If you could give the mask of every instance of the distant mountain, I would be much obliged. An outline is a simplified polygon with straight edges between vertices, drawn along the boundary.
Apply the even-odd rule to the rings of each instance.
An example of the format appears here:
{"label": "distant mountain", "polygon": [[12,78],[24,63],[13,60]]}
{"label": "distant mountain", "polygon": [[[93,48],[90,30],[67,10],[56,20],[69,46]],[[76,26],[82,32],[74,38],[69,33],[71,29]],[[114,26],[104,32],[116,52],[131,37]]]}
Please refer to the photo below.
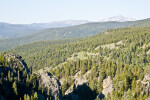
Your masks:
{"label": "distant mountain", "polygon": [[[83,24],[92,23],[92,22],[85,20],[65,20],[63,21],[56,21],[48,23],[41,23],[25,24],[14,24],[4,23],[0,22],[0,39],[6,39],[20,37],[28,35],[32,35],[34,33],[38,33],[49,28],[61,28],[73,26],[79,25]],[[135,21],[133,20],[135,19],[122,16],[116,16],[114,17],[106,18],[106,19],[99,21],[101,22],[115,21],[120,22],[131,21]],[[104,23],[100,23],[102,24]]]}
{"label": "distant mountain", "polygon": [[114,21],[120,22],[131,21],[135,21],[135,19],[127,17],[125,17],[121,15],[117,16],[116,16],[104,19],[99,22],[101,22]]}
{"label": "distant mountain", "polygon": [[88,37],[99,33],[100,32],[104,31],[108,29],[122,28],[125,27],[143,27],[150,26],[150,18],[148,19],[140,20],[136,21],[120,22],[98,22],[90,23],[79,25],[69,27],[57,28],[51,28],[44,31],[29,35],[21,37],[20,37],[9,39],[0,40],[0,51],[7,50],[13,47],[23,44],[39,41],[46,40],[58,40],[71,38]]}
{"label": "distant mountain", "polygon": [[78,25],[87,23],[90,21],[84,20],[67,20],[63,21],[56,21],[48,23],[37,23],[29,24],[26,26],[34,27],[39,28],[37,27],[42,28],[56,28],[65,27]]}
{"label": "distant mountain", "polygon": [[39,28],[35,28],[20,24],[14,24],[4,23],[0,22],[0,39],[12,38],[17,37],[28,35],[34,33],[43,31],[45,29]]}
{"label": "distant mountain", "polygon": [[56,28],[65,27],[78,25],[88,23],[88,21],[84,20],[67,20],[65,21],[59,21],[48,23],[41,23],[25,24],[12,24],[0,22],[0,39],[12,38],[19,37],[35,33],[40,32],[48,28]]}

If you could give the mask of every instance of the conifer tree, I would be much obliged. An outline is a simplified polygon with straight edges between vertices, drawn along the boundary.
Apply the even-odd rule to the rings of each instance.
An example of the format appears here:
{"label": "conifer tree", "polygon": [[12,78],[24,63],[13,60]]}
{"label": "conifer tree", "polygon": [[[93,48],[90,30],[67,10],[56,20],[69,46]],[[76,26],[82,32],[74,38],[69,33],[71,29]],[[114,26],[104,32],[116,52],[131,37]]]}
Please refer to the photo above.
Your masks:
{"label": "conifer tree", "polygon": [[13,90],[16,95],[18,95],[17,86],[16,82],[14,82],[12,86]]}
{"label": "conifer tree", "polygon": [[38,96],[36,91],[34,94],[34,100],[38,100]]}

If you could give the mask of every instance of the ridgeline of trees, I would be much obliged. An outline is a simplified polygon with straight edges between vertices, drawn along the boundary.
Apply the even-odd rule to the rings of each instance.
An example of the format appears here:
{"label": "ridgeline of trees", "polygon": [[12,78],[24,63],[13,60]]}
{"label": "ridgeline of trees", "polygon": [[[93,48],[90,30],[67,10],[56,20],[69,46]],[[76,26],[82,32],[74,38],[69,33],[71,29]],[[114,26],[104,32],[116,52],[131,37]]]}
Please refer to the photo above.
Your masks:
{"label": "ridgeline of trees", "polygon": [[[143,80],[145,75],[149,69],[150,57],[150,27],[145,27],[141,28],[139,27],[137,28],[129,28],[113,29],[105,31],[102,33],[92,37],[77,39],[69,40],[51,41],[45,41],[37,42],[25,45],[18,47],[10,52],[15,52],[23,57],[29,68],[32,67],[34,72],[40,69],[49,68],[49,72],[55,75],[59,80],[64,79],[62,86],[62,90],[64,98],[69,99],[71,95],[65,95],[65,93],[72,85],[74,89],[73,91],[78,95],[80,100],[84,99],[88,100],[93,99],[98,99],[97,95],[102,92],[103,88],[102,81],[109,76],[113,79],[113,90],[112,94],[108,94],[106,99],[111,100],[109,99],[116,100],[124,99],[131,100],[144,100],[150,97],[149,89],[150,87],[145,86],[141,81]],[[44,94],[44,97],[49,99],[51,96],[44,90],[39,88],[40,83],[37,78],[37,77],[31,74],[27,74],[27,70],[20,68],[20,64],[15,63],[15,66],[19,66],[15,70],[7,68],[7,66],[11,66],[13,59],[7,62],[4,58],[3,52],[0,57],[0,65],[1,71],[0,69],[1,74],[0,87],[1,88],[0,93],[5,93],[7,86],[9,95],[15,99],[26,99],[37,100],[38,96],[36,95],[39,93]],[[90,70],[90,74],[87,78],[87,83],[83,88],[87,87],[86,91],[78,89],[75,85],[75,80],[71,77],[75,75],[81,71],[78,76],[84,77],[82,76]],[[73,53],[77,53],[79,52],[83,52],[88,53],[95,54],[97,55],[90,55],[86,54],[86,59],[77,59],[67,60]],[[18,70],[21,76],[21,80],[18,80]],[[77,54],[73,57],[79,56]],[[110,46],[109,48],[108,43]]]}
{"label": "ridgeline of trees", "polygon": [[[95,98],[101,92],[103,88],[102,84],[103,80],[109,76],[113,79],[113,87],[114,89],[111,96],[109,93],[106,99],[110,99],[114,100],[119,99],[123,99],[127,98],[129,100],[137,99],[139,100],[148,98],[150,94],[149,95],[148,89],[140,82],[143,80],[146,70],[149,65],[150,61],[150,52],[149,54],[150,46],[150,27],[144,27],[142,28],[128,28],[114,29],[108,30],[98,35],[87,38],[69,40],[51,41],[47,41],[37,42],[15,48],[14,50],[24,58],[27,63],[29,67],[32,66],[34,71],[36,71],[39,69],[47,67],[50,68],[50,73],[54,74],[59,80],[63,79],[65,80],[62,85],[62,91],[65,98],[69,98],[69,96],[65,96],[65,92],[73,85],[75,84],[71,76],[74,76],[77,72],[81,71],[81,74],[78,74],[82,77],[87,71],[91,71],[90,73],[90,77],[87,77],[88,81],[86,84],[94,93],[86,98]],[[97,54],[99,55],[91,56],[86,55],[88,59],[80,60],[81,59],[73,60],[67,60],[73,53],[82,52]],[[89,95],[87,94],[90,93],[90,90],[85,91],[81,91],[75,90],[78,94],[80,99],[85,95]],[[107,47],[103,48],[101,45],[113,44],[114,43],[116,47],[112,48]],[[121,41],[118,45],[117,43]]]}
{"label": "ridgeline of trees", "polygon": [[9,57],[7,60],[5,56],[8,53],[4,52],[0,54],[0,99],[5,100],[37,100],[41,99],[37,96],[39,95],[43,96],[45,99],[50,100],[51,100],[51,96],[46,89],[41,87],[40,84],[38,77],[34,74],[32,74],[27,66],[21,65],[20,60],[12,57]]}
{"label": "ridgeline of trees", "polygon": [[[27,27],[26,31],[30,32],[27,34],[29,35],[21,34],[25,32],[26,34],[25,30],[22,29],[22,27],[19,28],[15,26],[18,29],[11,30],[13,29],[6,29],[6,31],[10,31],[9,34],[11,33],[11,37],[13,35],[21,36],[23,37],[19,37],[7,39],[1,39],[0,42],[0,51],[5,51],[17,46],[21,46],[19,45],[35,42],[45,40],[56,40],[72,38],[76,38],[87,37],[95,35],[100,32],[110,29],[113,29],[127,27],[145,27],[150,26],[150,19],[145,19],[141,20],[125,22],[100,22],[90,23],[74,26],[70,27],[58,28],[52,28],[43,30],[38,29],[34,30],[32,28]],[[3,37],[4,33],[2,29],[1,31]],[[36,33],[32,32],[33,31],[37,32],[39,33]],[[39,31],[42,31],[42,32],[38,32]],[[33,30],[31,32],[31,29]],[[24,31],[20,31],[22,30]],[[13,32],[15,33],[12,33]],[[18,34],[15,34],[16,33]]]}

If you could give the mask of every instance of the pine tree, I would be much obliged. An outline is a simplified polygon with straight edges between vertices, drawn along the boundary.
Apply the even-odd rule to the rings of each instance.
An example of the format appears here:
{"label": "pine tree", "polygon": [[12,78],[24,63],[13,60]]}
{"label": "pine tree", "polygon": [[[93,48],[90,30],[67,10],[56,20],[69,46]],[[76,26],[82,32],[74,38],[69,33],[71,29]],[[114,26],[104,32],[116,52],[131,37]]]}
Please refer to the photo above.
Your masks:
{"label": "pine tree", "polygon": [[67,92],[68,86],[68,82],[64,81],[62,85],[62,93],[64,97],[66,90]]}
{"label": "pine tree", "polygon": [[34,100],[38,100],[38,96],[36,91],[34,94]]}
{"label": "pine tree", "polygon": [[41,88],[40,86],[41,84],[40,83],[40,79],[38,85],[38,90],[42,89]]}
{"label": "pine tree", "polygon": [[17,89],[17,85],[15,81],[12,86],[13,90],[16,95],[18,95]]}
{"label": "pine tree", "polygon": [[31,100],[34,100],[34,98],[32,94],[31,96]]}
{"label": "pine tree", "polygon": [[136,83],[135,76],[133,80],[132,81],[132,85],[131,83],[132,87],[132,91],[134,94],[135,90],[134,92],[136,85]]}
{"label": "pine tree", "polygon": [[106,98],[107,100],[111,100],[111,98],[110,93],[108,93]]}
{"label": "pine tree", "polygon": [[129,83],[126,77],[124,80],[124,86],[125,90],[127,90],[129,86]]}
{"label": "pine tree", "polygon": [[86,72],[86,68],[87,67],[83,66],[81,68],[81,75],[85,74]]}
{"label": "pine tree", "polygon": [[8,75],[8,79],[11,83],[11,73],[9,69]]}
{"label": "pine tree", "polygon": [[133,98],[132,93],[130,89],[128,89],[127,94],[127,100],[133,100]]}
{"label": "pine tree", "polygon": [[97,88],[97,92],[100,93],[103,89],[102,82],[100,78],[98,79]]}
{"label": "pine tree", "polygon": [[56,100],[58,100],[56,96],[55,99]]}
{"label": "pine tree", "polygon": [[90,60],[88,60],[88,70],[90,70],[92,65],[92,61]]}
{"label": "pine tree", "polygon": [[28,95],[24,94],[24,100],[27,100],[27,96]]}
{"label": "pine tree", "polygon": [[26,100],[30,100],[30,96],[27,94]]}
{"label": "pine tree", "polygon": [[60,68],[57,66],[56,68],[55,75],[59,80],[60,77]]}

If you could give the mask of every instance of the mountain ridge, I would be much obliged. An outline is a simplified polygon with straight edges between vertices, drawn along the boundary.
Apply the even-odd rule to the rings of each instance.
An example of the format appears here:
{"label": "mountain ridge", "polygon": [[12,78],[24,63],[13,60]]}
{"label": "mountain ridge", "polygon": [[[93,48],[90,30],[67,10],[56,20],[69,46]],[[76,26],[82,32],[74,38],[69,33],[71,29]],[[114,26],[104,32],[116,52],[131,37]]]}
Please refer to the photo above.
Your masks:
{"label": "mountain ridge", "polygon": [[63,21],[59,21],[47,23],[40,23],[24,24],[14,24],[2,22],[0,22],[0,39],[6,39],[18,37],[29,35],[36,33],[41,32],[49,28],[58,28],[65,27],[74,26],[76,25],[88,23],[88,21],[84,20],[67,20]]}
{"label": "mountain ridge", "polygon": [[0,40],[0,51],[7,50],[13,47],[20,46],[18,45],[25,44],[38,41],[47,40],[59,40],[57,39],[63,40],[61,39],[75,38],[88,37],[94,35],[95,35],[100,32],[104,31],[108,29],[112,29],[126,27],[143,27],[150,26],[150,18],[142,20],[141,20],[129,22],[100,22],[88,23],[80,25],[73,26],[61,28],[54,28],[48,29],[44,31],[37,33],[20,37],[9,39]]}
{"label": "mountain ridge", "polygon": [[70,20],[59,21],[55,21],[47,23],[37,23],[27,24],[23,24],[31,27],[35,27],[46,28],[57,28],[66,27],[78,25],[88,23],[91,21],[83,20],[74,20],[68,19]]}
{"label": "mountain ridge", "polygon": [[107,18],[100,20],[100,22],[104,22],[113,21],[121,22],[132,21],[137,21],[133,18],[125,17],[121,15],[117,15],[119,16],[115,16]]}

